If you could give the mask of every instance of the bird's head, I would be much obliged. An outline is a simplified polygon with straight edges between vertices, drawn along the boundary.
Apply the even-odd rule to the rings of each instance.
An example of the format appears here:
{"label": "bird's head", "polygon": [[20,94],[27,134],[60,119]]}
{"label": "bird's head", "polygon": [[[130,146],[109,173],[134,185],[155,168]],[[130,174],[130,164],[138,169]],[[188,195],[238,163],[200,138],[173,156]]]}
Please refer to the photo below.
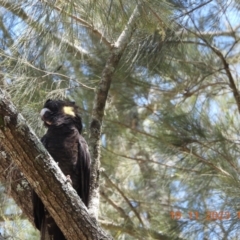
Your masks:
{"label": "bird's head", "polygon": [[82,128],[82,121],[80,116],[78,113],[78,108],[75,104],[74,102],[58,100],[54,100],[48,99],[50,100],[47,100],[43,107],[43,108],[40,113],[41,119],[43,120],[46,127],[60,127],[65,125],[74,124],[78,129],[81,134]]}

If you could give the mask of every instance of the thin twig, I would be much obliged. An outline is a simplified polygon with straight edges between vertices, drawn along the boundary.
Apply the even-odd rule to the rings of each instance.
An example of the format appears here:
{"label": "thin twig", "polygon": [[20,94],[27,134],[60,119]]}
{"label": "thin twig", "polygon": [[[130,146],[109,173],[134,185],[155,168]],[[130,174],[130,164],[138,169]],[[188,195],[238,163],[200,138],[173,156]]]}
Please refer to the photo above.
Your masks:
{"label": "thin twig", "polygon": [[182,147],[182,152],[188,153],[188,154],[192,155],[205,164],[216,170],[218,172],[219,172],[224,175],[228,177],[232,176],[227,172],[221,168],[215,165],[211,162],[203,158],[203,157],[192,151],[189,148],[185,147],[183,149]]}
{"label": "thin twig", "polygon": [[135,214],[138,219],[139,219],[140,223],[144,226],[144,224],[139,214],[136,210],[132,205],[130,201],[125,195],[121,189],[114,183],[112,181],[104,172],[102,174],[109,184],[116,189],[127,203],[131,209]]}
{"label": "thin twig", "polygon": [[[61,13],[65,13],[67,15],[71,18],[73,19],[78,23],[84,24],[83,25],[83,26],[89,29],[109,48],[111,48],[112,44],[100,31],[94,28],[94,26],[83,19],[76,16],[72,14],[67,12],[62,8],[59,7],[54,4],[53,6],[51,3],[51,7],[53,7],[53,8]],[[49,5],[50,3],[47,1],[43,1]]]}
{"label": "thin twig", "polygon": [[213,1],[211,0],[208,1],[204,3],[199,4],[199,5],[194,8],[193,8],[188,11],[184,13],[183,13],[175,18],[174,17],[174,21],[175,21],[180,18],[190,14],[191,13],[196,10],[203,7],[204,6]]}
{"label": "thin twig", "polygon": [[140,162],[148,163],[152,163],[164,166],[165,167],[177,169],[189,172],[189,171],[199,173],[199,171],[187,168],[178,167],[173,165],[169,165],[156,161],[149,159],[136,158],[128,156],[114,152],[109,149],[103,147],[101,147],[105,150],[113,154],[121,157],[124,158],[131,160],[137,161]]}
{"label": "thin twig", "polygon": [[57,36],[51,32],[50,31],[46,31],[44,26],[38,21],[39,22],[34,21],[34,19],[27,15],[25,11],[19,6],[16,4],[6,3],[8,2],[2,1],[0,0],[0,4],[9,11],[20,18],[28,24],[34,29],[39,29],[39,33],[40,32],[51,35],[52,39],[58,43],[63,43],[68,47],[68,51],[75,53],[76,55],[85,56],[91,56],[87,52],[79,47],[75,46],[70,42],[62,38]]}
{"label": "thin twig", "polygon": [[102,226],[106,229],[113,230],[118,232],[122,232],[123,231],[127,233],[135,238],[136,238],[136,234],[134,233],[138,232],[139,234],[139,239],[150,239],[169,240],[173,240],[171,239],[179,240],[183,240],[182,238],[178,237],[172,238],[174,237],[169,237],[169,236],[151,229],[151,228],[136,227],[134,228],[133,229],[131,225],[122,225],[116,224],[112,222],[109,222],[102,220],[99,221],[101,225]]}
{"label": "thin twig", "polygon": [[196,29],[199,31],[199,33],[194,32],[190,30],[187,31],[189,31],[201,39],[207,46],[208,47],[218,56],[222,63],[230,84],[229,85],[232,90],[232,92],[238,108],[238,112],[240,113],[240,95],[238,90],[235,84],[235,82],[229,67],[229,65],[227,61],[220,50],[213,46],[203,37],[202,37],[200,32],[194,21],[191,17],[190,17],[195,28]]}
{"label": "thin twig", "polygon": [[123,218],[130,223],[133,224],[129,216],[125,213],[124,209],[119,206],[112,200],[106,195],[104,191],[100,191],[101,196],[114,208],[118,211]]}

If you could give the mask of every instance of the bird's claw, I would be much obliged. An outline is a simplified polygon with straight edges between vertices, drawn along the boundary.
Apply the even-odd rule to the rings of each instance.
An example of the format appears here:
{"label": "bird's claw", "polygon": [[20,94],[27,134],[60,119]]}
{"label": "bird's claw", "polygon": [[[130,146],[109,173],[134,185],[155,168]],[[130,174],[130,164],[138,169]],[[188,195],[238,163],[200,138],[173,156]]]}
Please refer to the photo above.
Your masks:
{"label": "bird's claw", "polygon": [[69,182],[72,186],[72,181],[70,175],[66,175],[66,183]]}

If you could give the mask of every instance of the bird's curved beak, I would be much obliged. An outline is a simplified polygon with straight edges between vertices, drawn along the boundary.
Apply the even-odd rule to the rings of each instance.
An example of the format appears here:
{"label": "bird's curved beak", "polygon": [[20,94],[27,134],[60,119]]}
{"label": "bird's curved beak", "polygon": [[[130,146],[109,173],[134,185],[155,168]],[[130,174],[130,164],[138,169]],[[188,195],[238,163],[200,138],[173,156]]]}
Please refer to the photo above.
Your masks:
{"label": "bird's curved beak", "polygon": [[46,123],[49,125],[51,125],[51,122],[50,122],[45,119],[45,114],[48,112],[52,112],[47,108],[43,108],[40,112],[41,119]]}

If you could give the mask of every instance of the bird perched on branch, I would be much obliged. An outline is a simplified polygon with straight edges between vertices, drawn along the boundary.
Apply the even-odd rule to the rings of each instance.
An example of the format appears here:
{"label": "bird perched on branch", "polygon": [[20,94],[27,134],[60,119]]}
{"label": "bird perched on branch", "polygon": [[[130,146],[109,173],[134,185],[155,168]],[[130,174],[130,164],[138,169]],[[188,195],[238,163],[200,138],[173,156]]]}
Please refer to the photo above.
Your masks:
{"label": "bird perched on branch", "polygon": [[[48,130],[41,140],[43,144],[53,158],[58,164],[60,168],[70,181],[72,185],[86,206],[88,207],[90,180],[90,156],[87,144],[85,140],[81,135],[82,129],[82,120],[78,113],[78,109],[75,103],[61,100],[47,100],[40,114],[43,121]],[[41,234],[41,240],[64,240],[66,239],[61,231],[56,224],[54,220],[47,211],[42,202],[34,191],[33,194],[34,221]]]}

